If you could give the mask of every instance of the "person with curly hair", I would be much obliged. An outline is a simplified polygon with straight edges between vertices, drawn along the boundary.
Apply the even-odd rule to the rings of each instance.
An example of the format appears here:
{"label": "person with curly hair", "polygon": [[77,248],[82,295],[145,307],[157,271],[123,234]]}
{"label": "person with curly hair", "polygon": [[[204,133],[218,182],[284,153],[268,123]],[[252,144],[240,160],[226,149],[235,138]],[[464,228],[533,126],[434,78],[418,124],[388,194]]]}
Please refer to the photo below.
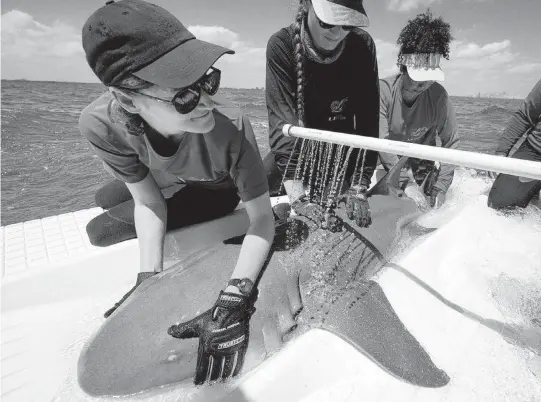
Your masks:
{"label": "person with curly hair", "polygon": [[[380,115],[379,132],[380,138],[436,146],[437,136],[445,148],[456,149],[459,144],[458,126],[453,106],[444,87],[435,81],[444,81],[444,73],[440,66],[441,58],[449,59],[449,45],[452,39],[450,32],[450,25],[439,18],[434,19],[429,9],[426,13],[419,14],[402,29],[397,42],[400,47],[398,58],[400,73],[380,80]],[[411,159],[400,180],[406,195],[415,200],[419,206],[426,207],[427,200],[432,207],[440,207],[445,201],[445,195],[454,177],[454,165],[438,164],[431,161]],[[380,159],[383,166],[387,171],[399,161],[397,155],[380,152]]]}
{"label": "person with curly hair", "polygon": [[[517,111],[513,114],[501,136],[495,154],[499,156],[511,157],[513,158],[541,162],[541,80],[539,80]],[[508,209],[516,207],[526,207],[534,197],[538,196],[541,189],[541,180],[532,179],[504,174],[499,174],[496,178],[488,198],[488,206],[495,209]],[[523,137],[524,141],[513,154],[511,151]]]}
{"label": "person with curly hair", "polygon": [[[292,201],[305,193],[299,181],[295,182],[296,190],[288,190],[288,184],[294,184],[289,170],[294,170],[300,150],[297,146],[301,141],[282,135],[282,127],[286,124],[366,136],[377,137],[379,101],[378,70],[375,45],[371,36],[362,28],[370,24],[361,0],[300,0],[295,22],[272,35],[268,42],[266,53],[266,102],[268,111],[270,152],[264,161],[268,176],[271,195],[277,195],[285,187]],[[370,225],[370,212],[367,199],[362,196],[369,186],[377,161],[377,152],[371,151],[362,152],[358,149],[351,151],[347,166],[344,189],[352,189],[354,172],[359,185],[355,187],[360,198],[348,198],[347,204],[354,210],[352,217],[361,227]],[[292,205],[297,213],[306,213],[318,219],[323,215],[323,205],[305,202]],[[339,155],[333,154],[333,163],[338,163]],[[282,188],[282,182],[286,168],[288,173]],[[364,163],[356,164],[360,154]]]}

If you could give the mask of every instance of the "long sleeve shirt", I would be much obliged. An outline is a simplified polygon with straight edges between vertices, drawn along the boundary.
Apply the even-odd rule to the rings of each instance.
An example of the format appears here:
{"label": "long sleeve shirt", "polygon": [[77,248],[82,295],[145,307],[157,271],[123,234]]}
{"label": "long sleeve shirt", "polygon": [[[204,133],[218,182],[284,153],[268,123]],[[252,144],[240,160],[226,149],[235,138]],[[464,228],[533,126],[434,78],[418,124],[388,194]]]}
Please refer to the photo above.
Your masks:
{"label": "long sleeve shirt", "polygon": [[[400,74],[380,80],[380,113],[379,134],[380,138],[436,146],[436,137],[440,138],[442,147],[456,149],[459,144],[458,126],[453,106],[445,89],[438,83],[432,84],[427,90],[420,94],[413,104],[408,107],[404,102],[402,96],[402,74]],[[445,193],[451,184],[454,176],[454,165],[441,164],[440,172],[434,188]],[[399,161],[397,155],[380,152],[380,161],[387,171]]]}
{"label": "long sleeve shirt", "polygon": [[[370,34],[358,28],[347,35],[344,49],[338,59],[328,64],[318,63],[306,57],[304,63],[305,84],[304,89],[304,123],[305,127],[373,137],[378,137],[379,111],[379,94],[378,71],[375,44]],[[294,138],[285,137],[282,133],[282,127],[286,124],[298,125],[296,85],[297,81],[294,52],[294,24],[279,31],[269,39],[267,47],[266,86],[266,103],[268,111],[269,129],[269,143],[279,169],[284,172],[295,142]],[[377,151],[367,151],[362,177],[362,184],[369,184],[377,162]],[[345,178],[350,179],[354,172],[358,149],[351,154]]]}
{"label": "long sleeve shirt", "polygon": [[523,135],[527,134],[527,140],[534,150],[541,154],[541,81],[540,79],[526,98],[521,106],[512,116],[503,132],[496,150],[496,154],[507,156],[512,148]]}

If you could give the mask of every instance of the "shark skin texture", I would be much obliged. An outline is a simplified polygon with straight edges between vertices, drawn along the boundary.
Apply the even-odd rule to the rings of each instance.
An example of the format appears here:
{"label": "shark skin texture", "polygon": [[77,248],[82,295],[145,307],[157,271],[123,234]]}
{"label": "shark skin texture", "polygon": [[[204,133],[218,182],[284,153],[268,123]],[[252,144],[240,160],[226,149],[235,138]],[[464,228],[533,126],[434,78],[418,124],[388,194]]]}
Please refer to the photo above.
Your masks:
{"label": "shark skin texture", "polygon": [[[302,217],[288,217],[287,229],[277,235],[258,284],[259,295],[250,324],[250,340],[241,376],[258,366],[290,340],[313,328],[328,330],[348,342],[390,375],[417,386],[435,388],[445,386],[451,378],[435,365],[429,354],[401,322],[374,276],[392,258],[394,249],[406,227],[410,226],[419,212],[413,201],[403,196],[393,188],[398,181],[400,166],[406,161],[402,160],[372,188],[369,199],[373,223],[369,228],[359,228],[344,218],[345,231],[334,233],[321,229],[314,223]],[[191,319],[210,308],[229,279],[239,254],[241,238],[202,251],[146,281],[113,313],[87,342],[78,360],[78,382],[83,391],[92,396],[125,396],[181,383],[193,389],[191,382],[195,374],[198,339],[179,340],[167,335],[167,329],[173,324]],[[425,228],[427,233],[435,229]]]}

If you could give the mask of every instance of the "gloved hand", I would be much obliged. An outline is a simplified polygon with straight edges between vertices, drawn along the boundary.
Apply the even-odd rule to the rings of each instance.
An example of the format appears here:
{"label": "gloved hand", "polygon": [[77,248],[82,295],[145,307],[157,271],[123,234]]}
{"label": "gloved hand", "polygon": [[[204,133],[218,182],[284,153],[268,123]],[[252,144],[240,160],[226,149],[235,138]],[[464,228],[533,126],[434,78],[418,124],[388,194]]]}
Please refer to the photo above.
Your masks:
{"label": "gloved hand", "polygon": [[324,207],[316,203],[311,203],[308,196],[305,195],[298,199],[292,203],[292,208],[298,215],[303,216],[311,220],[321,228],[330,230],[332,232],[338,232],[342,230],[342,222],[338,217],[334,215],[333,211],[335,207],[332,202],[328,203],[327,208]]}
{"label": "gloved hand", "polygon": [[430,197],[430,206],[434,208],[439,208],[445,203],[446,197],[445,193],[439,189],[433,188]]}
{"label": "gloved hand", "polygon": [[340,197],[339,204],[344,202],[346,209],[347,217],[361,227],[369,227],[372,222],[370,207],[366,196],[367,188],[363,186],[358,187],[353,187],[349,189]]}
{"label": "gloved hand", "polygon": [[221,291],[218,299],[213,307],[190,321],[171,326],[168,330],[168,334],[179,339],[186,339],[199,337],[199,343],[197,365],[194,382],[197,385],[212,381],[225,380],[238,375],[242,369],[249,341],[249,321],[255,310],[254,304],[257,298],[258,291],[255,289],[249,297],[233,293],[228,293]]}

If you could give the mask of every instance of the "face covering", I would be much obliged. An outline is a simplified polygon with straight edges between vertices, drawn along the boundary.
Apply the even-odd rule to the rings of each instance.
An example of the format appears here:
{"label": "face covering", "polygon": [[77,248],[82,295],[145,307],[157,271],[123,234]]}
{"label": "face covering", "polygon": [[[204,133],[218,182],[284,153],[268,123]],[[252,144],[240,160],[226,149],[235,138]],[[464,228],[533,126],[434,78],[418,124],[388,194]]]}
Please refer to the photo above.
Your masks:
{"label": "face covering", "polygon": [[346,38],[333,50],[328,53],[324,54],[320,51],[319,52],[314,44],[311,36],[306,28],[306,19],[301,26],[301,42],[308,58],[318,63],[323,64],[328,64],[332,63],[337,60],[342,53],[345,46]]}

